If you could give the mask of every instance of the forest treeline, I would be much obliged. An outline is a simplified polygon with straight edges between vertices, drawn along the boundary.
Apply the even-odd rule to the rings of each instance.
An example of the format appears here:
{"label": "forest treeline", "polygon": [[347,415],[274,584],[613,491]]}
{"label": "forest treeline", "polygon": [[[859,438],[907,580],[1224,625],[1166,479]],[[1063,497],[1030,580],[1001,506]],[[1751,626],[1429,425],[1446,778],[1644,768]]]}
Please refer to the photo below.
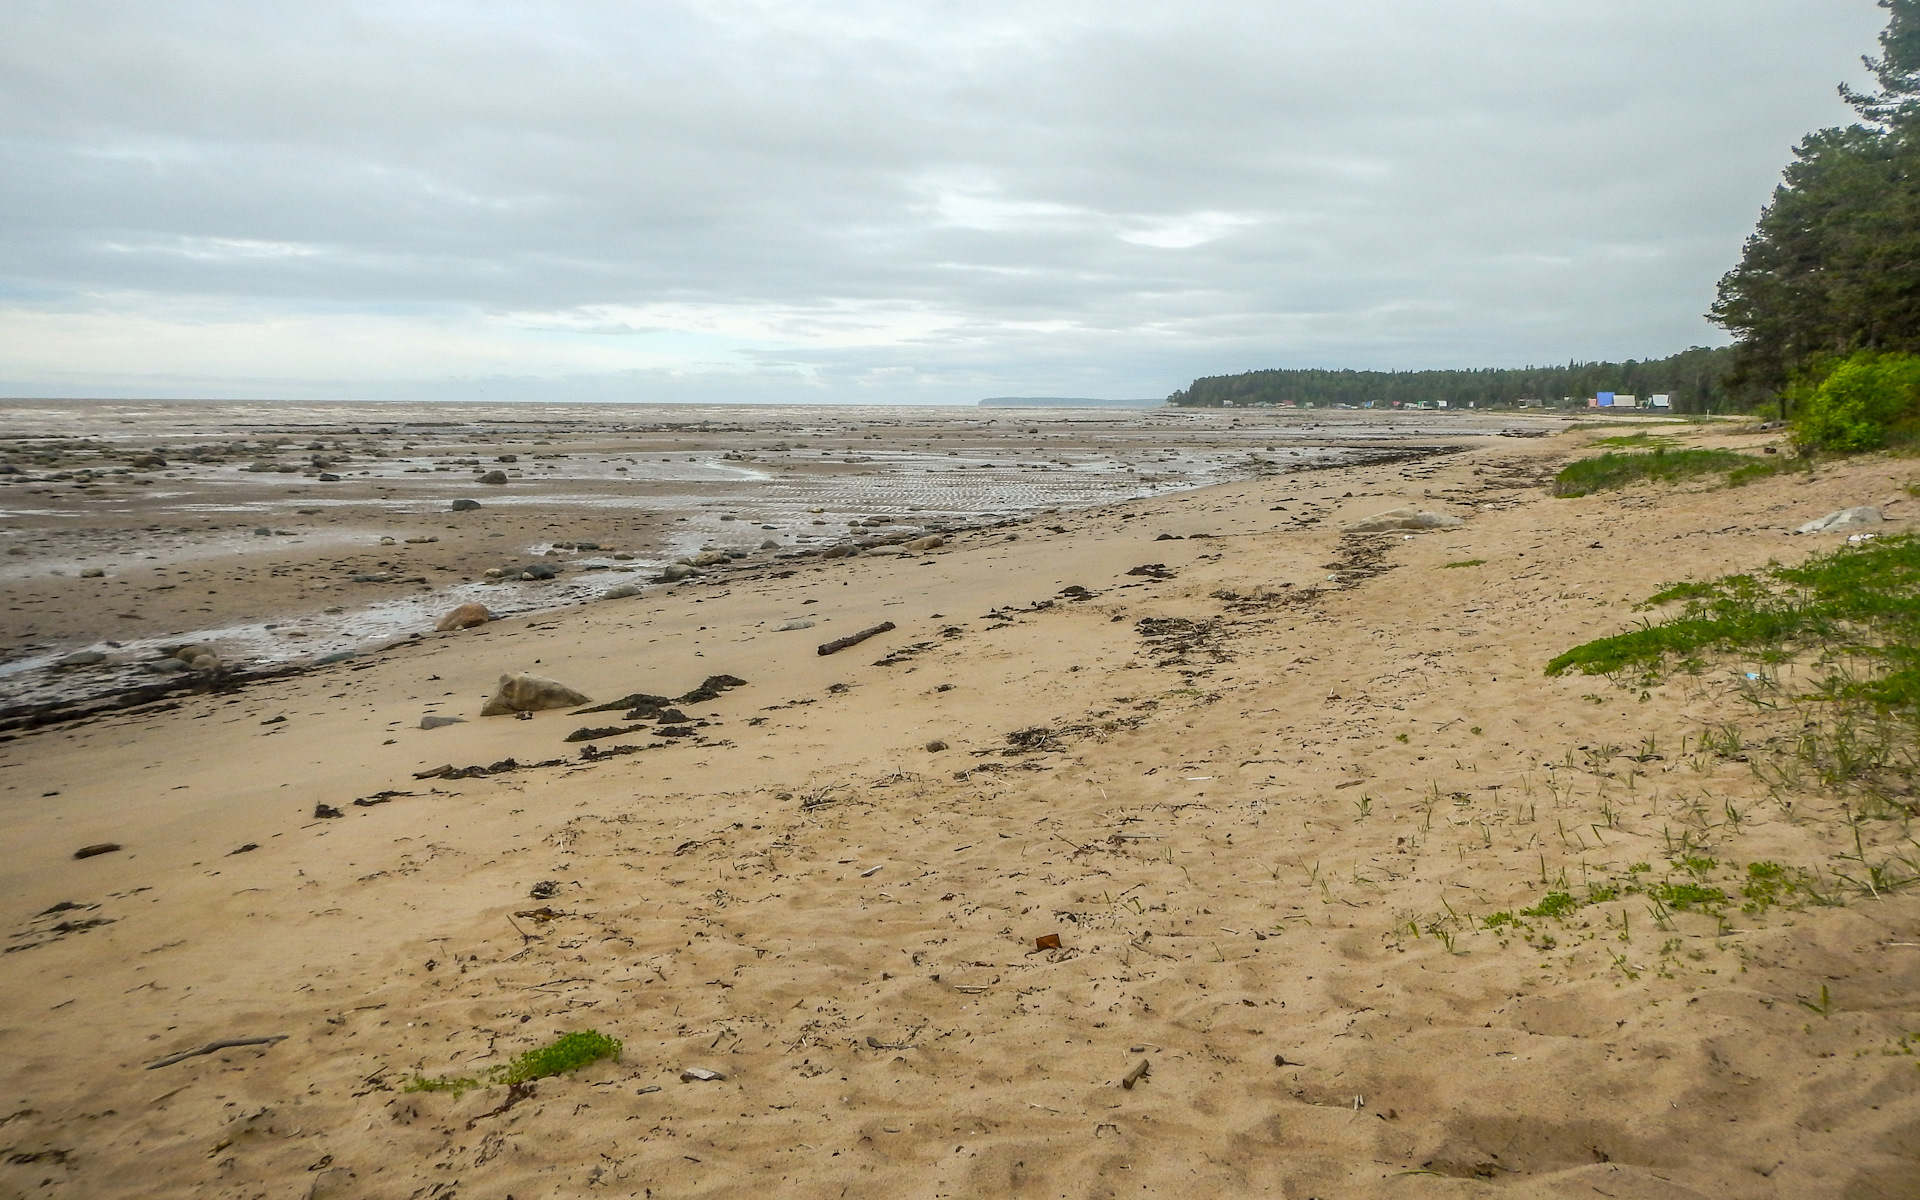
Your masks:
{"label": "forest treeline", "polygon": [[1783,408],[1807,414],[1809,443],[1862,448],[1903,422],[1920,442],[1920,181],[1920,0],[1876,0],[1891,15],[1879,39],[1880,56],[1863,60],[1879,86],[1870,92],[1839,88],[1859,119],[1847,127],[1818,130],[1802,140],[1734,269],[1721,279],[1710,317],[1737,339],[1728,349],[1691,349],[1666,359],[1515,369],[1406,371],[1264,370],[1196,380],[1169,400],[1189,407],[1270,403],[1383,405],[1446,401],[1450,407],[1497,405],[1528,397],[1552,401],[1610,391],[1635,394],[1669,393],[1678,412],[1734,411],[1782,396]]}
{"label": "forest treeline", "polygon": [[1601,391],[1635,395],[1644,404],[1651,394],[1668,394],[1677,412],[1719,412],[1746,406],[1759,395],[1752,386],[1730,390],[1728,380],[1734,366],[1734,349],[1695,347],[1661,360],[1575,363],[1560,366],[1450,370],[1376,371],[1309,369],[1255,370],[1236,375],[1200,378],[1168,399],[1175,406],[1219,407],[1229,400],[1236,407],[1265,404],[1323,407],[1339,405],[1387,407],[1444,402],[1451,408],[1504,406],[1531,399],[1557,405],[1569,399],[1578,407]]}

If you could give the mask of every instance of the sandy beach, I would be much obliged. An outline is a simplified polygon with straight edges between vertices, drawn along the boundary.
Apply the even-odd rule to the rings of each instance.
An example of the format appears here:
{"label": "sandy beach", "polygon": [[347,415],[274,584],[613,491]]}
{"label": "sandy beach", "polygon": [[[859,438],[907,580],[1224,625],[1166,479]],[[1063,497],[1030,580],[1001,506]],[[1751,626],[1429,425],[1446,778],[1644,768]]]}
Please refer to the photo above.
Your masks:
{"label": "sandy beach", "polygon": [[[1839,544],[1789,531],[1836,508],[1877,504],[1897,531],[1920,509],[1911,462],[1872,456],[1733,488],[1695,483],[1556,500],[1544,484],[1605,429],[1511,420],[1456,426],[1442,455],[1314,470],[1270,470],[1022,514],[940,501],[941,546],[877,545],[849,558],[781,557],[817,527],[879,511],[871,489],[835,508],[812,483],[752,530],[755,552],[688,582],[510,616],[459,633],[395,628],[352,660],[10,733],[0,745],[1,953],[0,1196],[357,1198],[1122,1196],[1911,1198],[1920,1167],[1920,900],[1830,884],[1829,903],[1739,904],[1750,863],[1776,863],[1826,879],[1910,844],[1904,820],[1852,821],[1831,795],[1765,775],[1762,751],[1791,748],[1804,714],[1759,704],[1739,662],[1642,688],[1542,668],[1568,646],[1635,626],[1635,605],[1667,583],[1754,569]],[[293,521],[326,483],[286,483],[283,566],[190,549],[255,538],[252,513],[168,542],[183,589],[139,592],[155,639],[199,627],[323,610],[311,584],[382,567],[370,537],[436,534],[395,568],[442,604],[494,562],[553,541],[538,508],[482,508],[468,527],[393,518],[444,505],[449,473],[388,506],[362,499]],[[473,1075],[580,1029],[620,1039],[620,1057],[510,1090],[409,1091],[412,1081]],[[67,601],[87,579],[11,577],[14,645],[64,651],[79,637],[132,641]],[[502,672],[550,676],[602,704],[641,692],[674,700],[686,721],[627,720],[621,710],[479,716]],[[723,534],[720,520],[675,543],[683,500],[560,539],[605,541],[647,568]],[[1286,443],[1215,412],[1195,446],[1238,462]],[[1059,457],[1141,470],[1168,452],[1149,428],[1124,452],[1085,436]],[[1425,533],[1347,534],[1349,523],[1408,506],[1461,519]],[[1686,443],[1757,451],[1780,435],[1736,424],[1674,427]],[[1735,898],[1714,911],[1651,906],[1649,885],[1679,879]],[[659,432],[700,459],[774,452],[708,432]],[[151,519],[72,519],[134,548]],[[471,446],[478,464],[537,451],[520,435]],[[809,480],[854,467],[839,436]],[[818,646],[889,621],[894,628],[831,655]],[[278,1039],[151,1065],[220,1040]],[[162,586],[129,557],[127,590]]]}

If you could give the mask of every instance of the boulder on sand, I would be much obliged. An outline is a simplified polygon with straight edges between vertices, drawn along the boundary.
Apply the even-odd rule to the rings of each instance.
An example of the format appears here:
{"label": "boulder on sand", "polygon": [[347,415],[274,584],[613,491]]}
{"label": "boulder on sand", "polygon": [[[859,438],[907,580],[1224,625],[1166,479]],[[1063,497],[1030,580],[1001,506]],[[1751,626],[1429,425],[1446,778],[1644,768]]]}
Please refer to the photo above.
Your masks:
{"label": "boulder on sand", "polygon": [[493,619],[492,614],[484,605],[477,603],[465,603],[452,610],[440,619],[435,626],[436,632],[445,632],[468,629],[482,625]]}
{"label": "boulder on sand", "polygon": [[1795,534],[1813,534],[1843,532],[1880,525],[1885,520],[1879,508],[1868,506],[1861,506],[1836,511],[1816,520],[1803,524],[1795,529]]}
{"label": "boulder on sand", "polygon": [[1403,508],[1389,511],[1346,525],[1343,531],[1347,533],[1376,533],[1402,531],[1415,531],[1458,526],[1464,523],[1461,518],[1445,514]]}
{"label": "boulder on sand", "polygon": [[591,702],[587,696],[555,680],[524,673],[502,674],[495,692],[481,710],[481,717],[575,707]]}
{"label": "boulder on sand", "polygon": [[479,477],[478,482],[489,485],[504,485],[508,483],[508,477],[503,471],[493,470],[487,472]]}
{"label": "boulder on sand", "polygon": [[479,501],[465,498],[452,500],[449,511],[459,512],[479,510],[482,506]]}

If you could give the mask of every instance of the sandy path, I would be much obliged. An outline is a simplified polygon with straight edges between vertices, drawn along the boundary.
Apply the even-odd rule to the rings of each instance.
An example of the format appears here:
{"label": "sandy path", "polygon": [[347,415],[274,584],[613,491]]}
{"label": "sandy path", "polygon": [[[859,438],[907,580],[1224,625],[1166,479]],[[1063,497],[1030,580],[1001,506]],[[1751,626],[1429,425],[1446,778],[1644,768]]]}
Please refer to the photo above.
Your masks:
{"label": "sandy path", "polygon": [[[1751,747],[1792,727],[1742,704],[1726,670],[1638,692],[1539,672],[1566,645],[1630,624],[1629,605],[1665,581],[1752,567],[1811,548],[1781,531],[1833,508],[1903,496],[1905,466],[1876,461],[1729,490],[1678,489],[1555,502],[1535,485],[1584,435],[1488,442],[1447,460],[1257,480],[963,537],[933,554],[826,562],[493,626],[176,709],[39,732],[0,747],[9,954],[0,959],[0,1029],[13,1115],[0,1115],[0,1195],[723,1196],[769,1186],[797,1195],[1755,1196],[1903,1197],[1920,1168],[1920,963],[1920,908],[1906,893],[1830,906],[1654,916],[1643,894],[1491,928],[1554,891],[1685,875],[1674,857],[1713,857],[1716,886],[1754,860],[1829,870],[1853,835],[1818,794],[1778,804],[1738,754],[1702,752],[1699,731],[1739,721]],[[750,682],[689,711],[702,735],[587,764],[563,735],[619,714],[413,727],[427,711],[468,716],[501,669],[536,669],[598,696],[683,692],[714,673]],[[582,1027],[622,1038],[623,1058],[549,1081],[503,1112],[504,1089],[409,1094],[409,1077],[474,1071]],[[1342,539],[1339,523],[1405,502],[1465,515],[1465,526],[1413,538]],[[570,764],[463,780],[412,780],[414,771],[510,758]],[[142,1071],[147,1061],[221,1037],[269,1034],[289,1040]],[[814,644],[884,619],[898,630],[829,658]],[[1868,848],[1898,845],[1898,822],[1862,827]],[[125,851],[74,862],[72,848],[103,839]],[[690,1065],[723,1072],[724,1082],[679,1083]]]}

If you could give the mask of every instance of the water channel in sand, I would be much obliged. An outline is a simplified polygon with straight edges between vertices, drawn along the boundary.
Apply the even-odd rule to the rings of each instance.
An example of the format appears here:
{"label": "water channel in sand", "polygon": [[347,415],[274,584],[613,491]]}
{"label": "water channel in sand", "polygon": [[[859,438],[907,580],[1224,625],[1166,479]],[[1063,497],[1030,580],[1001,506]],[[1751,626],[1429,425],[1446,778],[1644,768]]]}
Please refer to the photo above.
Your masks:
{"label": "water channel in sand", "polygon": [[[257,666],[296,662],[378,645],[426,629],[452,605],[475,600],[501,615],[590,601],[619,586],[649,583],[672,558],[714,549],[755,561],[809,553],[877,530],[931,532],[1148,497],[1257,473],[1328,465],[1443,437],[1496,432],[1515,422],[1498,414],[852,407],[233,403],[0,400],[0,710],[100,693],[155,680],[149,665],[169,646],[210,642],[228,662]],[[497,582],[486,571],[536,562],[559,569],[552,582]],[[106,654],[105,662],[61,668],[59,658],[88,648]],[[478,500],[480,509],[450,512],[453,500]],[[504,485],[479,482],[491,470],[507,476]]]}

